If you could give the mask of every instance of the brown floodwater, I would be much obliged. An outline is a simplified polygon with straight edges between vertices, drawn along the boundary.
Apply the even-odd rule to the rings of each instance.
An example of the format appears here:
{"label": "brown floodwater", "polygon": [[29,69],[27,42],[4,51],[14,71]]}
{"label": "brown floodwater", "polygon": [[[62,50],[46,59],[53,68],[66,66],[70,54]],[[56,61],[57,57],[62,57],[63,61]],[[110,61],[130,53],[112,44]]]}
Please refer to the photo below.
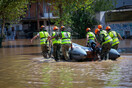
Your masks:
{"label": "brown floodwater", "polygon": [[[112,60],[103,61],[97,62],[99,61],[93,62],[64,62],[46,61],[45,63],[41,54],[41,50],[39,44],[39,40],[35,40],[31,45],[30,40],[26,39],[19,39],[21,40],[9,41],[4,41],[3,44],[3,48],[0,48],[0,88],[132,88],[132,54],[130,53],[124,53],[120,55],[122,56],[116,60],[118,61],[110,61]],[[119,48],[132,48],[132,40],[124,40],[120,42]],[[76,40],[78,39],[72,41],[82,45],[85,45],[85,40],[83,39]]]}

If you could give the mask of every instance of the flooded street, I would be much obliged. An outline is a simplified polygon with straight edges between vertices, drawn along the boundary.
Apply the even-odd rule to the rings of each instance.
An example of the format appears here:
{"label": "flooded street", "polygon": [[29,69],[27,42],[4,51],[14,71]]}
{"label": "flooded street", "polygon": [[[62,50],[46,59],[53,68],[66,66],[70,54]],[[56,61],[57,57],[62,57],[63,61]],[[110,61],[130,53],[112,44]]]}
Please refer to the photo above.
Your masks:
{"label": "flooded street", "polygon": [[[39,40],[35,40],[32,45],[29,40],[19,39],[21,40],[9,41],[4,41],[3,44],[3,48],[0,48],[0,88],[132,88],[132,53],[130,53],[132,49],[132,40],[124,40],[120,42],[119,48],[121,48],[121,50],[127,50],[129,52],[125,53],[125,51],[120,55],[122,56],[116,60],[118,61],[110,61],[112,60],[103,61],[97,62],[99,61],[91,62],[54,62],[56,61],[48,62],[42,62],[43,58],[41,54],[41,48],[40,50]],[[85,44],[85,40],[73,40],[73,42],[83,45]]]}

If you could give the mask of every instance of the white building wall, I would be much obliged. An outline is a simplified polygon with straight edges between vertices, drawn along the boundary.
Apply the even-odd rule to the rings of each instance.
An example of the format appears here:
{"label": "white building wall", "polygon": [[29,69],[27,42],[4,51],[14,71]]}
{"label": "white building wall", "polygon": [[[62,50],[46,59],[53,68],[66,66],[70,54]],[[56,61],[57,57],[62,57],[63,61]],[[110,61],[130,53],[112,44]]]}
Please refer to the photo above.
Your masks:
{"label": "white building wall", "polygon": [[125,5],[132,5],[132,0],[116,0],[117,3],[115,7],[117,7],[115,8],[121,7]]}
{"label": "white building wall", "polygon": [[[96,14],[96,18],[100,23],[103,27],[103,29],[107,28],[105,27],[109,25],[110,27],[111,25],[112,30],[114,30],[120,33],[122,37],[123,36],[126,36],[126,31],[130,32],[130,36],[132,36],[132,21],[128,22],[129,21],[119,22],[111,22],[105,23],[105,14],[104,16],[105,12],[106,11],[101,11],[101,12]],[[114,6],[117,8],[128,5],[132,5],[132,0],[116,0],[117,4]],[[95,27],[97,28],[97,24]]]}
{"label": "white building wall", "polygon": [[[98,20],[103,27],[105,26],[105,11],[101,11],[101,12],[96,13],[96,16],[97,22]],[[96,24],[95,28],[96,30],[97,26]]]}
{"label": "white building wall", "polygon": [[104,17],[105,11],[101,11],[101,12],[96,13],[96,18],[100,23],[101,25],[105,25],[105,15]]}
{"label": "white building wall", "polygon": [[130,31],[130,36],[132,36],[132,22],[126,22],[128,21],[124,22],[115,22],[107,23],[107,25],[109,25],[112,29],[113,30],[114,30],[120,33],[122,37],[123,36],[128,36],[124,33],[127,31]]}
{"label": "white building wall", "polygon": [[127,31],[130,32],[130,36],[132,36],[132,21],[127,22],[129,21],[120,22],[110,22],[106,23],[105,20],[105,14],[104,16],[105,12],[103,11],[101,12],[96,14],[97,21],[98,20],[99,20],[101,25],[103,26],[103,29],[107,28],[105,27],[109,25],[112,29],[113,30],[114,30],[119,33],[122,35],[120,36],[125,36],[123,37],[127,36],[125,32]]}

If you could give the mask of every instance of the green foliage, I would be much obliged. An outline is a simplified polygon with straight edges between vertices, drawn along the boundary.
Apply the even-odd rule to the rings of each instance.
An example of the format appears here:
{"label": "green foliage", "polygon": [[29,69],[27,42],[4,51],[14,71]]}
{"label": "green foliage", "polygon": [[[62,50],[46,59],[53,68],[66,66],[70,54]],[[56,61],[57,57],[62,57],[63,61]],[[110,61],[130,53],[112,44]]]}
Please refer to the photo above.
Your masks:
{"label": "green foliage", "polygon": [[26,12],[27,8],[26,10],[28,2],[27,0],[1,0],[0,3],[0,14],[1,12],[0,17],[2,20],[4,18],[8,21],[12,21],[16,20],[26,13],[25,10]]}
{"label": "green foliage", "polygon": [[81,8],[80,8],[76,11],[73,12],[71,18],[72,22],[71,26],[70,26],[73,31],[73,34],[77,34],[79,38],[83,38],[86,37],[86,28],[88,27],[93,28],[95,24],[96,26],[97,22],[94,17],[95,16],[88,11],[91,9],[87,10],[87,8],[83,7]]}
{"label": "green foliage", "polygon": [[[96,21],[95,16],[96,12],[103,11],[105,11],[110,10],[114,8],[114,4],[116,0],[54,0],[50,3],[55,6],[53,11],[52,12],[58,15],[59,17],[60,15],[60,19],[57,20],[55,25],[59,25],[60,21],[64,22],[63,23],[63,25],[68,26],[72,29],[74,34],[79,35],[79,38],[87,37],[84,35],[86,35],[86,31],[85,31],[87,27],[90,27],[92,29],[94,26],[95,25],[99,23],[99,22]],[[60,10],[61,8],[63,12],[60,12]]]}
{"label": "green foliage", "polygon": [[4,26],[6,21],[11,22],[16,22],[20,20],[20,17],[24,15],[25,13],[26,15],[27,5],[29,1],[27,0],[0,0],[0,19],[2,19],[2,32],[4,30]]}
{"label": "green foliage", "polygon": [[114,8],[114,2],[116,5],[116,0],[98,0],[94,1],[94,3],[92,5],[92,7],[95,12],[104,11],[110,10]]}
{"label": "green foliage", "polygon": [[[71,23],[70,16],[72,15],[70,13],[77,10],[78,7],[82,7],[83,4],[80,3],[85,3],[87,1],[92,1],[90,0],[82,0],[84,1],[80,0],[54,0],[50,3],[54,6],[54,8],[52,12],[58,16],[60,16],[60,20],[59,18],[56,22],[56,25],[59,25],[60,21],[64,22],[63,23],[63,25],[70,25]],[[62,12],[60,11],[62,8]]]}
{"label": "green foliage", "polygon": [[85,31],[87,27],[90,27],[92,30],[93,31],[95,30],[91,28],[94,28],[94,25],[96,25],[100,22],[97,22],[96,18],[95,20],[95,16],[96,12],[109,10],[114,8],[113,3],[111,0],[86,0],[86,2],[85,0],[83,4],[83,1],[79,7],[76,6],[76,9],[78,10],[72,11],[72,13],[70,19],[71,20],[71,24],[70,26],[74,33],[80,36],[79,37],[79,38],[83,38],[86,37],[86,31]]}
{"label": "green foliage", "polygon": [[106,11],[114,8],[114,2],[111,2],[116,0],[73,0],[75,1],[71,0],[66,0],[66,2],[63,0],[63,2],[64,2],[62,6],[63,12],[61,19],[59,19],[59,21],[62,20],[64,25],[66,25],[70,26],[70,28],[74,31],[72,32],[80,36],[79,37],[79,38],[83,38],[87,36],[84,35],[86,35],[86,31],[85,31],[87,27],[90,27],[91,29],[95,27],[93,26],[97,24],[100,23],[96,21],[95,16],[96,12],[102,11]]}

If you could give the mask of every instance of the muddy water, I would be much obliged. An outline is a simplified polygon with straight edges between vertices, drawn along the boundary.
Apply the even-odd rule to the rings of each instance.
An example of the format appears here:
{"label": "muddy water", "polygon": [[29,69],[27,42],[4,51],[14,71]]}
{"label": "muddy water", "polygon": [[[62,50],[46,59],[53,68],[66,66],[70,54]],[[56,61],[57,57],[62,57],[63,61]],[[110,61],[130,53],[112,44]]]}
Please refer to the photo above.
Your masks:
{"label": "muddy water", "polygon": [[[39,41],[37,40],[32,44],[30,44],[30,40],[17,40],[15,41],[7,41],[3,42],[3,48],[0,48],[0,88],[132,88],[132,55],[130,54],[123,54],[117,61],[113,61],[107,60],[109,61],[93,62],[53,62],[55,61],[49,62],[43,62],[43,58],[40,53],[41,53],[40,47],[39,45]],[[119,46],[120,48],[124,48],[127,47],[132,48],[132,40],[123,40]],[[86,45],[84,40],[72,40],[75,42],[82,45]]]}

